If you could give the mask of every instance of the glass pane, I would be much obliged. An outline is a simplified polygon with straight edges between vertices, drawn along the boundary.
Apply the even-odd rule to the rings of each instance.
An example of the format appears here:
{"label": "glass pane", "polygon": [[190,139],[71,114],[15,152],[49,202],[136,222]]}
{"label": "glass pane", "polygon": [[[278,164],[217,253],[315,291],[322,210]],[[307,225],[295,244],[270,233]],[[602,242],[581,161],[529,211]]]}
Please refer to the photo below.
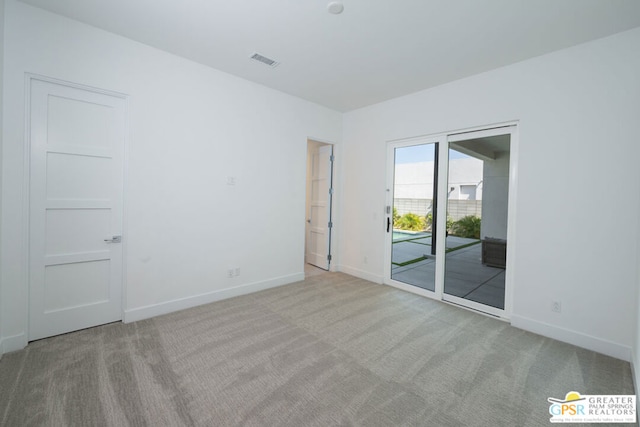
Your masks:
{"label": "glass pane", "polygon": [[449,167],[447,191],[447,221],[444,293],[504,310],[507,220],[510,138],[509,134],[492,137],[476,139],[451,143],[449,153]]}
{"label": "glass pane", "polygon": [[422,144],[414,146],[395,148],[393,199],[393,225],[391,279],[434,291],[435,289],[435,239],[433,219],[434,201],[437,185],[437,144]]}

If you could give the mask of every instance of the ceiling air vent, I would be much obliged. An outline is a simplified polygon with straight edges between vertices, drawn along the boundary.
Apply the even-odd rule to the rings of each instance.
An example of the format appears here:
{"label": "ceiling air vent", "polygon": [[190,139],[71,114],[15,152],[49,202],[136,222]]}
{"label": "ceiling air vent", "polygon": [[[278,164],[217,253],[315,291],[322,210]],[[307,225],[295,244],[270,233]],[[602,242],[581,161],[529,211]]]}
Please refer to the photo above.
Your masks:
{"label": "ceiling air vent", "polygon": [[250,57],[250,59],[263,63],[273,68],[280,64],[279,63],[279,62],[264,56],[257,53],[253,53]]}

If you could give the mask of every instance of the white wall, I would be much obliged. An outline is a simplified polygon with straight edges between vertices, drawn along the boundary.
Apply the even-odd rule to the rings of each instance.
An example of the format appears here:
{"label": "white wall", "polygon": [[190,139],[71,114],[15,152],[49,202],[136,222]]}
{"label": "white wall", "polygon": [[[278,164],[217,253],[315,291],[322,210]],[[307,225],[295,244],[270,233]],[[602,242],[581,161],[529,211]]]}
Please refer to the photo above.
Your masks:
{"label": "white wall", "polygon": [[[519,121],[518,183],[511,193],[516,196],[515,239],[509,242],[515,249],[513,309],[511,317],[514,325],[629,360],[635,331],[637,273],[638,193],[619,183],[639,182],[637,124],[640,113],[640,28],[609,37],[348,113],[344,116],[343,151],[344,157],[343,204],[341,244],[341,265],[344,271],[381,282],[383,277],[386,141],[515,120]],[[562,314],[555,314],[550,311],[551,301],[562,301]],[[566,188],[572,188],[572,198],[566,198]]]}
{"label": "white wall", "polygon": [[[243,292],[303,278],[306,150],[308,137],[340,143],[342,114],[50,13],[10,0],[6,0],[5,106],[3,177],[2,258],[1,272],[3,333],[12,349],[21,347],[26,339],[27,288],[25,281],[23,194],[24,158],[24,93],[25,71],[124,93],[130,95],[130,134],[125,202],[126,319],[131,320]],[[241,276],[231,279],[225,277],[228,267],[241,267]],[[227,176],[236,177],[236,186],[227,186]]]}
{"label": "white wall", "polygon": [[509,194],[509,172],[510,152],[499,152],[494,160],[488,160],[484,161],[483,178],[483,198],[481,230],[481,238],[489,237],[503,239],[507,239],[508,200]]}
{"label": "white wall", "polygon": [[[2,105],[4,80],[4,30],[5,26],[4,11],[5,4],[4,0],[0,0],[0,129],[3,129],[3,121],[4,109]],[[3,348],[3,302],[2,304],[3,298],[2,288],[0,285],[0,359],[4,353]],[[2,150],[2,132],[0,132],[0,189],[2,188]],[[2,213],[2,193],[0,190],[0,223],[1,223]],[[0,244],[0,261],[2,258],[2,249]],[[2,230],[0,226],[0,242],[2,239]]]}
{"label": "white wall", "polygon": [[[632,367],[634,375],[634,383],[637,399],[640,399],[640,231],[637,237],[638,256],[636,266],[637,270],[636,301],[636,306],[635,333],[633,350],[632,355]],[[638,215],[639,228],[640,230],[640,215]],[[637,189],[640,191],[640,181]]]}

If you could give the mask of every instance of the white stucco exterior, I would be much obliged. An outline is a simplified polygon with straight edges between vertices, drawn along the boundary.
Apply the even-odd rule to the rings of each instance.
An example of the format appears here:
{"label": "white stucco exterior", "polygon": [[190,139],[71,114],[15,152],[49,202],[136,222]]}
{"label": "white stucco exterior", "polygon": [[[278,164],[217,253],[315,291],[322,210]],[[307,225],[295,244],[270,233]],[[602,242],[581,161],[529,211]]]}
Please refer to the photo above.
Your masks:
{"label": "white stucco exterior", "polygon": [[[403,163],[395,165],[395,187],[394,198],[399,199],[433,199],[433,178],[434,162],[429,162]],[[453,159],[450,161],[449,174],[449,188],[453,187],[449,194],[449,199],[466,199],[460,190],[460,186],[472,186],[476,188],[476,200],[482,200],[483,161],[472,158],[465,158],[463,159]]]}

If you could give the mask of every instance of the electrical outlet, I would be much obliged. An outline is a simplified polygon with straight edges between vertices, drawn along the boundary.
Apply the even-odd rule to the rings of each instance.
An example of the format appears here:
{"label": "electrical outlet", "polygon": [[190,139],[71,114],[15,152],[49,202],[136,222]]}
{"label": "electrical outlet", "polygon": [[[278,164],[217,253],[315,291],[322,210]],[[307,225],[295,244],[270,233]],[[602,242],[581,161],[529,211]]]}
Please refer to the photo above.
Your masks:
{"label": "electrical outlet", "polygon": [[240,274],[240,269],[239,267],[235,267],[234,270],[234,276],[239,276]]}
{"label": "electrical outlet", "polygon": [[233,278],[234,276],[234,269],[230,268],[232,269],[228,269],[228,278]]}
{"label": "electrical outlet", "polygon": [[551,311],[557,313],[561,313],[561,302],[559,301],[553,301],[551,305]]}

